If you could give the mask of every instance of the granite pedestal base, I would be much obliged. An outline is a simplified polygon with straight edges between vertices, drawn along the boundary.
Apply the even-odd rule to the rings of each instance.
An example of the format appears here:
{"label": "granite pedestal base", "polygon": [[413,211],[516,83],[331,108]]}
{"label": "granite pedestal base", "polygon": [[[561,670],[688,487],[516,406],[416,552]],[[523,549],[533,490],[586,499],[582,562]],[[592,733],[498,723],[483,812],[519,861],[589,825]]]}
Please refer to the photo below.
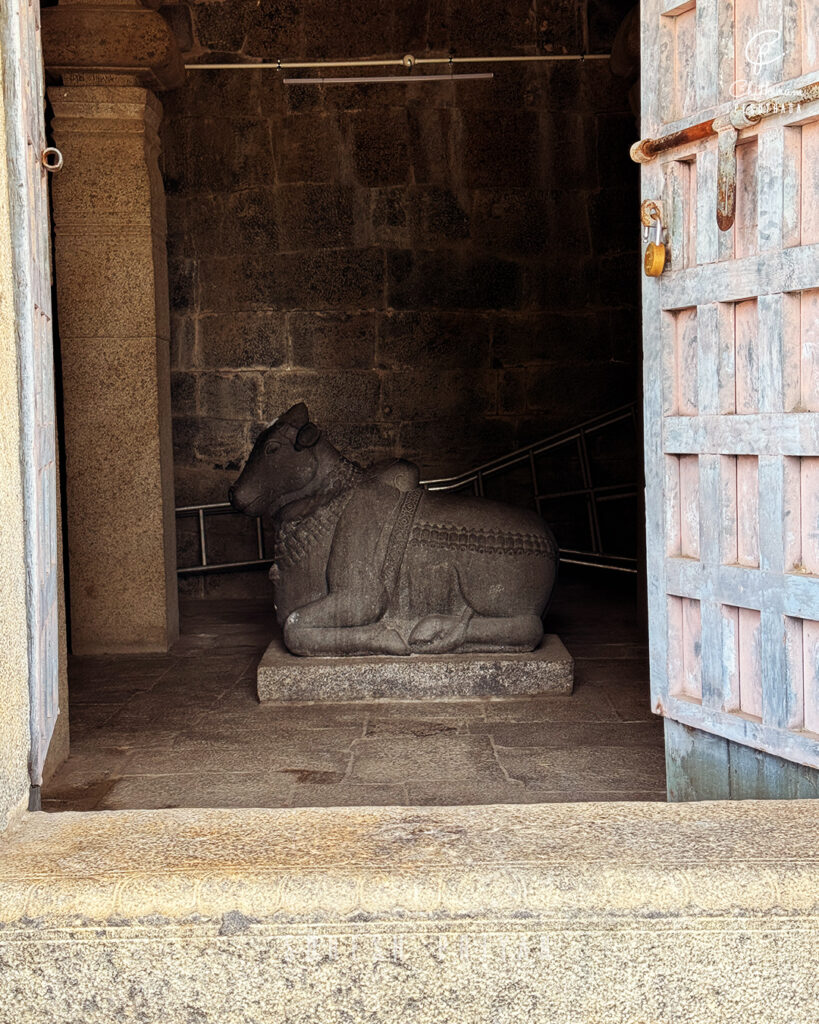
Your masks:
{"label": "granite pedestal base", "polygon": [[570,694],[573,688],[574,660],[556,635],[546,635],[537,650],[528,653],[430,655],[307,658],[291,655],[278,635],[269,645],[259,664],[257,672],[257,692],[261,702],[362,701],[378,699],[408,700]]}

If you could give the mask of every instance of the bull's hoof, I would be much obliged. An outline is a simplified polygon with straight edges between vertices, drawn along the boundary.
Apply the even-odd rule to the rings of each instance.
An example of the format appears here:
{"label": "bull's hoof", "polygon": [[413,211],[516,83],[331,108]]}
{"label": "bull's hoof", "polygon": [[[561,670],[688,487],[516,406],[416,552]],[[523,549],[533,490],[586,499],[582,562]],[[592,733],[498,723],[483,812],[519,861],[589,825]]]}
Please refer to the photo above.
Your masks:
{"label": "bull's hoof", "polygon": [[398,656],[407,656],[412,652],[407,644],[398,632],[392,629],[386,629],[379,639],[379,645],[374,652],[377,653]]}
{"label": "bull's hoof", "polygon": [[412,650],[421,653],[449,653],[458,649],[465,642],[469,619],[468,615],[450,616],[434,614],[425,617],[417,623],[409,637],[409,645]]}

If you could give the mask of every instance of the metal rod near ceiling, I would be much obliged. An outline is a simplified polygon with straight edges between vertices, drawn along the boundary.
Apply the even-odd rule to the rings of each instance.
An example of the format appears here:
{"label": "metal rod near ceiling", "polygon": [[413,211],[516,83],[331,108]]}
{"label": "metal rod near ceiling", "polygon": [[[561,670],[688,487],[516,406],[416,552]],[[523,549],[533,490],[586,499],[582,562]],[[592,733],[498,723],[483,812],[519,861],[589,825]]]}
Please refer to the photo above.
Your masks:
{"label": "metal rod near ceiling", "polygon": [[400,58],[345,60],[331,61],[286,61],[243,63],[207,63],[185,64],[186,70],[210,71],[215,70],[269,70],[284,71],[304,69],[379,67],[402,67],[410,69],[417,65],[442,65],[492,63],[574,61],[610,60],[610,54],[593,54],[561,54],[510,56],[434,57],[415,57],[410,54]]}

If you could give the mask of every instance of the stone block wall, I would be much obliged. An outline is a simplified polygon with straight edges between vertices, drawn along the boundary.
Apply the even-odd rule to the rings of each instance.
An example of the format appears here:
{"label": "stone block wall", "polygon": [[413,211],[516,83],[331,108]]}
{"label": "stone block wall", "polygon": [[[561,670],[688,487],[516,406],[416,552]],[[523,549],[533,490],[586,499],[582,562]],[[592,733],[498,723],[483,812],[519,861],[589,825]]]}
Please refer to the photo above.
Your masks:
{"label": "stone block wall", "polygon": [[[637,397],[639,344],[638,173],[627,152],[638,131],[628,105],[628,83],[613,77],[605,61],[494,66],[495,80],[419,85],[284,86],[277,71],[192,71],[181,89],[164,95],[163,156],[168,215],[177,504],[223,501],[256,433],[271,419],[302,398],[336,446],[364,463],[394,453],[418,461],[425,476],[452,474]],[[191,62],[220,62],[434,54],[517,54],[606,51],[630,3],[617,0],[413,0],[349,3],[222,0],[163,8]],[[196,583],[199,592],[243,593],[247,581],[235,578]],[[194,541],[183,525],[179,536],[183,550]]]}

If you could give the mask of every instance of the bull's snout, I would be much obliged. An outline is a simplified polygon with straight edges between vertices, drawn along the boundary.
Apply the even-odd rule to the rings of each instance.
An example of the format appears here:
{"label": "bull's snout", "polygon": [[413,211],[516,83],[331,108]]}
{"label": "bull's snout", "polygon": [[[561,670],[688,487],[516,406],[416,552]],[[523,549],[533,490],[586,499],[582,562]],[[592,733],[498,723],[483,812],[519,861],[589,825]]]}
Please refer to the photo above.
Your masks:
{"label": "bull's snout", "polygon": [[246,502],[241,501],[237,493],[237,489],[236,485],[231,485],[228,490],[228,500],[235,510],[239,512],[244,512],[246,507]]}
{"label": "bull's snout", "polygon": [[263,513],[265,504],[263,495],[255,488],[249,485],[247,479],[240,476],[228,489],[228,499],[232,507],[238,512],[246,515],[257,516]]}

